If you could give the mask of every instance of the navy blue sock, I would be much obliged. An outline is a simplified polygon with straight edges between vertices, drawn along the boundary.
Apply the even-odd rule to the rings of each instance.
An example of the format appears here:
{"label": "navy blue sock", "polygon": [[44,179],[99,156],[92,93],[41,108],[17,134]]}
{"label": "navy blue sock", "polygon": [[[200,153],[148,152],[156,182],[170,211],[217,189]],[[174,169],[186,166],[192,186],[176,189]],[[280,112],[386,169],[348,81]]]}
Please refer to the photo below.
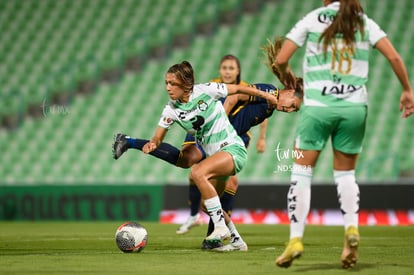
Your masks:
{"label": "navy blue sock", "polygon": [[142,139],[138,139],[129,137],[126,137],[125,140],[127,141],[128,147],[128,148],[132,148],[140,150],[142,150],[142,148],[149,140]]}
{"label": "navy blue sock", "polygon": [[190,184],[189,187],[189,195],[190,211],[190,215],[193,216],[199,213],[200,208],[201,194],[196,185],[192,184]]}
{"label": "navy blue sock", "polygon": [[233,210],[235,198],[235,193],[233,190],[225,189],[220,199],[222,206],[223,210],[227,212],[230,216],[232,211]]}
{"label": "navy blue sock", "polygon": [[161,143],[158,147],[158,148],[149,154],[165,161],[170,163],[171,164],[176,165],[181,153],[181,151],[177,148],[167,143]]}
{"label": "navy blue sock", "polygon": [[[158,147],[158,148],[149,154],[167,162],[171,164],[176,165],[177,162],[180,156],[180,150],[177,148],[167,143],[161,143]],[[137,149],[142,151],[143,146],[148,142],[148,140],[131,138],[129,137],[130,138],[126,138],[126,140],[128,144],[128,148],[132,148]]]}

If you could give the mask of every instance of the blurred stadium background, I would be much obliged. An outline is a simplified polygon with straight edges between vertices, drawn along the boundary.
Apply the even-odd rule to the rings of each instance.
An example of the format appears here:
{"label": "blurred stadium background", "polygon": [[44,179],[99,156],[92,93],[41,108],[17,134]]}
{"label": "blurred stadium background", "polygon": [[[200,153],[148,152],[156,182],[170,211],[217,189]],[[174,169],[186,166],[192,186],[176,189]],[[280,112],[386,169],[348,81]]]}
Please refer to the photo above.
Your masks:
{"label": "blurred stadium background", "polygon": [[[143,138],[150,138],[157,124],[162,109],[168,99],[164,85],[164,74],[168,66],[188,59],[195,68],[197,82],[206,82],[218,75],[218,64],[222,55],[231,53],[240,57],[242,65],[242,79],[252,83],[279,83],[263,63],[261,47],[269,39],[284,34],[307,12],[321,5],[321,0],[294,1],[270,0],[172,0],[0,0],[0,157],[1,161],[0,176],[0,219],[23,218],[20,207],[28,209],[37,204],[37,200],[19,204],[29,192],[47,194],[42,204],[47,208],[59,203],[52,197],[63,190],[77,194],[70,187],[79,186],[93,193],[109,194],[113,188],[121,187],[154,188],[173,185],[186,186],[188,170],[178,169],[137,151],[130,151],[117,161],[112,160],[111,147],[114,134],[120,132]],[[414,186],[414,118],[402,120],[398,111],[401,88],[386,60],[373,49],[368,87],[370,102],[368,124],[363,153],[360,158],[357,173],[361,185],[402,185]],[[249,151],[249,162],[239,176],[241,184],[287,186],[290,173],[277,171],[277,165],[288,165],[289,161],[279,163],[274,151],[278,145],[285,149],[291,148],[297,114],[275,113],[269,120],[266,154],[257,154],[254,146],[258,129],[252,130],[253,138]],[[414,76],[414,57],[410,48],[414,41],[414,33],[410,31],[414,26],[414,2],[410,0],[360,0],[366,11],[387,33],[406,63],[409,75]],[[315,184],[332,185],[332,157],[328,148],[322,154],[315,176]],[[177,126],[168,136],[166,141],[180,147],[184,134]],[[301,74],[300,53],[293,62],[295,72]],[[37,213],[32,219],[42,218]],[[154,212],[163,208],[162,204]]]}

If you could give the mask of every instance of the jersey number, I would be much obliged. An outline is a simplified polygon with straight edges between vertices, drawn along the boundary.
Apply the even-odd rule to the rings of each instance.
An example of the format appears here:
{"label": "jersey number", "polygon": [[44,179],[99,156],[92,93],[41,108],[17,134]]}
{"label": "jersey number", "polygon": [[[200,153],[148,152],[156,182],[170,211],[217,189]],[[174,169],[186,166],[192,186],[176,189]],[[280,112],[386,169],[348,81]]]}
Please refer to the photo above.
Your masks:
{"label": "jersey number", "polygon": [[198,115],[194,117],[191,120],[193,128],[193,129],[197,131],[201,129],[201,127],[204,123],[205,121],[203,117]]}
{"label": "jersey number", "polygon": [[[339,49],[337,47],[336,42],[331,43],[332,52],[331,71],[336,71],[341,74],[349,74],[351,70],[352,62],[353,49],[349,47],[346,46]],[[337,67],[336,69],[336,65],[337,63]]]}

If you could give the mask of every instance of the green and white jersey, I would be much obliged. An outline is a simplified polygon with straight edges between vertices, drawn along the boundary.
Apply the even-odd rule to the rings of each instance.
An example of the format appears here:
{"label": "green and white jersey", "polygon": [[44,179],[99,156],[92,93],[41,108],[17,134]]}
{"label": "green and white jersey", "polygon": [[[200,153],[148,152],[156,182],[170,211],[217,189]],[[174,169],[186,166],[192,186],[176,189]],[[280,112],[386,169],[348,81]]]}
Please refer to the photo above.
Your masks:
{"label": "green and white jersey", "polygon": [[363,14],[365,25],[365,34],[363,38],[358,30],[356,34],[356,42],[353,50],[343,44],[339,34],[335,40],[328,48],[326,55],[323,51],[322,40],[319,44],[319,38],[322,33],[332,22],[340,6],[340,2],[334,2],[325,7],[319,8],[312,11],[295,24],[286,37],[300,47],[306,43],[306,49],[303,63],[304,85],[304,100],[303,104],[309,106],[345,106],[366,105],[368,100],[365,84],[367,82],[369,66],[368,62],[370,49],[382,38],[386,35],[375,22]]}
{"label": "green and white jersey", "polygon": [[222,104],[219,99],[227,96],[228,93],[226,84],[221,83],[194,84],[190,97],[189,102],[183,103],[174,100],[170,100],[163,110],[161,118],[159,122],[159,126],[168,129],[176,122],[190,134],[196,138],[196,142],[202,146],[207,155],[212,155],[224,147],[236,143],[244,146],[243,142],[234,129],[229,121]]}

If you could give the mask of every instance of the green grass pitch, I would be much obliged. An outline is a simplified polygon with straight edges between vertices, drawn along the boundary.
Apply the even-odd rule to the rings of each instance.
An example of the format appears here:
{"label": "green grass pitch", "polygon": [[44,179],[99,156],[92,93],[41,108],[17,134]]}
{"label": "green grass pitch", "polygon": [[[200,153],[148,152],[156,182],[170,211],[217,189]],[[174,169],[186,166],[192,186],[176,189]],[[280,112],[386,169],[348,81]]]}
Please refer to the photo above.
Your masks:
{"label": "green grass pitch", "polygon": [[0,274],[113,274],[129,273],[144,274],[287,274],[295,273],[316,274],[344,274],[348,272],[363,274],[414,274],[414,228],[410,226],[400,227],[389,227],[369,226],[360,228],[361,237],[360,258],[355,268],[347,271],[340,268],[340,258],[343,242],[343,228],[334,226],[307,226],[304,240],[305,254],[288,269],[282,269],[274,265],[274,260],[283,250],[288,237],[288,225],[237,225],[239,230],[249,247],[249,252],[233,252],[221,253],[202,251],[200,246],[207,229],[206,225],[197,227],[185,235],[175,235],[177,225],[142,222],[149,234],[148,246],[139,254],[124,254],[116,247],[114,236],[117,226],[123,222],[118,222],[0,222]]}

